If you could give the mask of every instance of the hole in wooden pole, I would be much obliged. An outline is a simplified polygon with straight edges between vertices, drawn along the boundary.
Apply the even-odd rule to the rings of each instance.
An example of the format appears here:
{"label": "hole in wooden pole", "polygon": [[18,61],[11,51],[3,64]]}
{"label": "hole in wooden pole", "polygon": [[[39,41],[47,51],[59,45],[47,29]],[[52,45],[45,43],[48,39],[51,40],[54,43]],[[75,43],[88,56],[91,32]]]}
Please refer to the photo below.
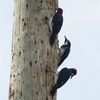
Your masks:
{"label": "hole in wooden pole", "polygon": [[36,22],[37,21],[37,17],[35,17]]}
{"label": "hole in wooden pole", "polygon": [[44,2],[41,0],[41,4],[42,3]]}
{"label": "hole in wooden pole", "polygon": [[19,53],[19,57],[21,54],[21,50]]}
{"label": "hole in wooden pole", "polygon": [[41,40],[41,43],[43,43],[43,40]]}
{"label": "hole in wooden pole", "polygon": [[15,75],[12,76],[15,77]]}
{"label": "hole in wooden pole", "polygon": [[35,43],[36,45],[36,41],[35,39]]}
{"label": "hole in wooden pole", "polygon": [[23,23],[24,19],[24,17],[22,20]]}
{"label": "hole in wooden pole", "polygon": [[32,66],[32,61],[30,61],[30,66]]}
{"label": "hole in wooden pole", "polygon": [[28,8],[28,4],[26,4],[26,8]]}
{"label": "hole in wooden pole", "polygon": [[26,23],[24,23],[25,28],[26,27]]}
{"label": "hole in wooden pole", "polygon": [[37,62],[38,61],[35,61],[35,65]]}

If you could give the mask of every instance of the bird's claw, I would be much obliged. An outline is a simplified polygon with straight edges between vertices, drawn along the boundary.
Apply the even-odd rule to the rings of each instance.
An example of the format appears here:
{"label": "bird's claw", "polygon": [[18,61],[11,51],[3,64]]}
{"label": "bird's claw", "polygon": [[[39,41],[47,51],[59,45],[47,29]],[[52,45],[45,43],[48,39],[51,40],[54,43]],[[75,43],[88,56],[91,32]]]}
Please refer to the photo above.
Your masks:
{"label": "bird's claw", "polygon": [[50,68],[52,67],[47,66],[46,71],[46,72],[50,72],[57,73]]}

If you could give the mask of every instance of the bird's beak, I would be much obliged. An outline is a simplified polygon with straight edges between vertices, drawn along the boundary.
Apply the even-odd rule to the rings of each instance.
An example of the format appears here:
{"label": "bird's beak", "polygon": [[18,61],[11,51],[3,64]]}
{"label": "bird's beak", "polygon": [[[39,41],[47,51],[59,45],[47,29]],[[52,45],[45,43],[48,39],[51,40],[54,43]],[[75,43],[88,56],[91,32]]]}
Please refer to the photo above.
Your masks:
{"label": "bird's beak", "polygon": [[65,38],[65,42],[69,40],[67,39],[66,36],[64,36]]}
{"label": "bird's beak", "polygon": [[70,78],[72,79],[74,75],[73,73]]}
{"label": "bird's beak", "polygon": [[66,41],[67,40],[69,40],[65,37],[67,36],[64,36]]}

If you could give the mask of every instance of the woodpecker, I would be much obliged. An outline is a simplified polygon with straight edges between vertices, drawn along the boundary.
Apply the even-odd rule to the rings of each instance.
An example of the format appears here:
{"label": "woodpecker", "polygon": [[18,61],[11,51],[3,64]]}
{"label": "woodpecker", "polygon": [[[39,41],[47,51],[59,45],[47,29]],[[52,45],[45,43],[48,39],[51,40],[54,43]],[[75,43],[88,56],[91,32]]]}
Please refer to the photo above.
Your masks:
{"label": "woodpecker", "polygon": [[65,35],[65,40],[63,45],[60,47],[58,57],[58,62],[57,66],[59,67],[68,56],[70,52],[71,43],[70,42],[66,37]]}
{"label": "woodpecker", "polygon": [[58,89],[64,85],[68,80],[70,77],[72,79],[73,76],[77,74],[77,70],[74,68],[69,68],[69,69],[65,67],[66,68],[64,68],[60,71],[55,74],[55,77],[57,77],[55,81],[55,82],[54,86],[50,92],[50,94],[52,97],[52,99],[55,94],[57,90]]}
{"label": "woodpecker", "polygon": [[49,26],[51,30],[51,34],[52,33],[50,37],[50,43],[52,47],[54,43],[57,35],[59,32],[62,26],[63,22],[63,18],[62,13],[63,15],[63,9],[59,8],[58,7],[57,11],[50,20],[49,22]]}

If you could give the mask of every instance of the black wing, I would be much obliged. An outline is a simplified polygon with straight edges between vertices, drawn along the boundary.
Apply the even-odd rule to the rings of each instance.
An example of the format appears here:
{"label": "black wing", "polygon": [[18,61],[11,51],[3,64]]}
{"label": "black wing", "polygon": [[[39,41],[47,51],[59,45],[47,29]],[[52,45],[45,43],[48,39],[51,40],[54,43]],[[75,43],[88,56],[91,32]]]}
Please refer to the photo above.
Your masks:
{"label": "black wing", "polygon": [[58,68],[68,56],[70,52],[70,48],[66,48],[66,49],[64,53],[61,58],[61,59],[58,63]]}

